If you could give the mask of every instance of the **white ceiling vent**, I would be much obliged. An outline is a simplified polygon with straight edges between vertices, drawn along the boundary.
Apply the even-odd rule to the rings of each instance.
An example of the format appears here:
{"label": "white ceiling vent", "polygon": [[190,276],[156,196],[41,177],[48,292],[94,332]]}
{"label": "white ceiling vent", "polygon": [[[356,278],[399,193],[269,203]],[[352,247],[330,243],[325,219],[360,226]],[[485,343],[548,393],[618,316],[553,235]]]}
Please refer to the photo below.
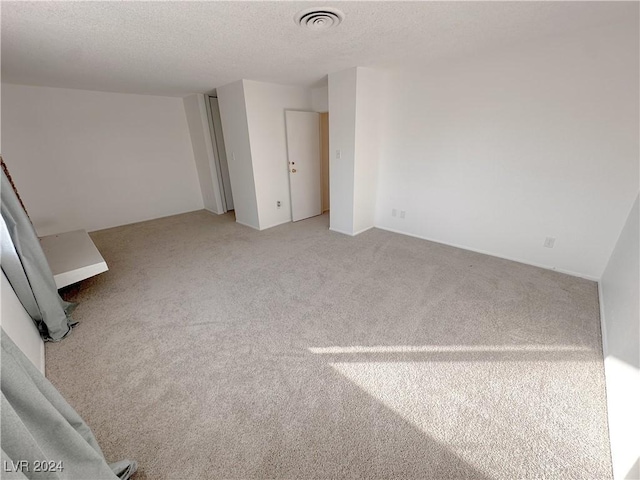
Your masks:
{"label": "white ceiling vent", "polygon": [[295,22],[302,27],[308,28],[314,30],[324,30],[338,25],[342,22],[344,15],[341,11],[334,8],[313,7],[301,11],[296,14],[294,18]]}

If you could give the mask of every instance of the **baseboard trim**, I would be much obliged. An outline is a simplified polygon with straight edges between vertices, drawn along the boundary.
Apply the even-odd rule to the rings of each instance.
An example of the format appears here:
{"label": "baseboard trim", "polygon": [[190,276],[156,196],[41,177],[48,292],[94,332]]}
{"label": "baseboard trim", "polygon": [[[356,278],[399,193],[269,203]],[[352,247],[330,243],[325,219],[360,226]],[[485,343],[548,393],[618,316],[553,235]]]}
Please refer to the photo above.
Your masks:
{"label": "baseboard trim", "polygon": [[352,233],[347,232],[334,228],[330,227],[329,229],[330,231],[338,233],[349,236],[354,236],[354,234]]}
{"label": "baseboard trim", "polygon": [[260,230],[259,228],[254,226],[240,221],[236,219],[236,223],[237,223],[243,226],[248,227],[257,231],[261,231]]}
{"label": "baseboard trim", "polygon": [[375,225],[375,228],[386,231],[436,243],[456,248],[486,255],[540,268],[561,273],[580,278],[596,282],[599,282],[600,278],[575,272],[569,270],[561,269],[542,264],[540,264],[506,256],[500,255],[490,252],[465,246],[434,239],[386,227]]}
{"label": "baseboard trim", "polygon": [[372,226],[365,228],[356,232],[351,233],[330,227],[329,230],[338,233],[354,237],[358,235],[374,228],[376,228],[375,226]]}
{"label": "baseboard trim", "polygon": [[153,221],[190,213],[201,212],[206,210],[203,206],[194,210],[190,210],[158,216],[132,221],[126,223],[118,224],[97,228],[77,226],[71,229],[67,228],[61,230],[55,229],[51,231],[45,230],[41,232],[37,231],[38,236],[44,236],[58,234],[75,229],[84,229],[89,233],[93,233],[120,227],[141,223],[149,222]]}
{"label": "baseboard trim", "polygon": [[292,220],[288,219],[290,220],[285,220],[281,222],[275,223],[271,225],[264,227],[260,227],[259,230],[262,231],[271,228],[288,223],[292,223]]}
{"label": "baseboard trim", "polygon": [[218,212],[214,210],[206,208],[204,208],[204,210],[212,214],[217,215],[222,215],[227,212]]}
{"label": "baseboard trim", "polygon": [[613,469],[613,447],[611,441],[611,428],[612,418],[610,413],[614,407],[611,403],[610,392],[609,394],[611,378],[610,363],[606,361],[608,354],[608,347],[605,312],[603,288],[602,287],[602,280],[598,280],[597,284],[599,305],[601,335],[603,359],[603,369],[605,380],[605,385],[604,385],[607,416],[607,428],[609,439],[609,443],[612,466],[612,478],[615,477]]}
{"label": "baseboard trim", "polygon": [[603,294],[602,281],[598,279],[597,283],[599,306],[600,319],[601,333],[602,344],[603,350],[603,358],[607,356],[608,350],[607,336],[606,329],[606,322],[604,306],[604,298]]}
{"label": "baseboard trim", "polygon": [[375,228],[373,224],[372,226],[367,227],[358,231],[353,233],[353,236],[355,236],[365,232],[374,228]]}
{"label": "baseboard trim", "polygon": [[42,374],[46,377],[46,373],[45,354],[45,345],[44,341],[42,341],[40,347],[40,366]]}

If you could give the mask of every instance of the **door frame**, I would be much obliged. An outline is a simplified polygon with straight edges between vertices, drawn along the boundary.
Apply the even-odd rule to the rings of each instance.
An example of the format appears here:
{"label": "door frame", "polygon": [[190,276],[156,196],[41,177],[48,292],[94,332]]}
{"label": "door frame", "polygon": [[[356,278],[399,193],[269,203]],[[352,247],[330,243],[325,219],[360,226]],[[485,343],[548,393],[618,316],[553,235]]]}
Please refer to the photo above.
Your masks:
{"label": "door frame", "polygon": [[224,186],[222,178],[222,172],[220,163],[219,148],[213,121],[213,115],[210,102],[211,97],[218,99],[216,95],[205,94],[205,105],[209,127],[209,132],[212,142],[214,152],[213,159],[214,165],[210,165],[211,171],[215,173],[216,178],[212,180],[217,181],[220,193],[222,207],[223,213],[227,213],[228,211]]}
{"label": "door frame", "polygon": [[[299,221],[315,216],[322,215],[322,192],[321,179],[322,175],[321,154],[321,141],[322,143],[320,128],[320,113],[312,110],[289,109],[285,109],[284,113],[285,133],[287,157],[287,165],[289,184],[289,198],[292,222]],[[291,153],[289,148],[290,138],[290,134],[287,119],[287,114],[290,113],[304,113],[317,115],[318,121],[318,129],[317,133],[318,137],[318,172],[319,176],[318,180],[319,196],[319,214],[294,220],[294,205],[292,193],[291,175],[292,165]]]}

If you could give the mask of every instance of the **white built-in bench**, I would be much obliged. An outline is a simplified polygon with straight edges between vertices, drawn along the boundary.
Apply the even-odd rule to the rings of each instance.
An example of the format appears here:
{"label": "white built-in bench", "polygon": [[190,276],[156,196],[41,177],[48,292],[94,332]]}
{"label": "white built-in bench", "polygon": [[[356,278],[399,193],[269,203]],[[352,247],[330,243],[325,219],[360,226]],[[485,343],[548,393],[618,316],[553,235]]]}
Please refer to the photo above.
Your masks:
{"label": "white built-in bench", "polygon": [[42,237],[40,239],[41,245],[53,274],[57,289],[70,285],[108,270],[107,264],[103,258],[88,234],[84,229],[70,232]]}

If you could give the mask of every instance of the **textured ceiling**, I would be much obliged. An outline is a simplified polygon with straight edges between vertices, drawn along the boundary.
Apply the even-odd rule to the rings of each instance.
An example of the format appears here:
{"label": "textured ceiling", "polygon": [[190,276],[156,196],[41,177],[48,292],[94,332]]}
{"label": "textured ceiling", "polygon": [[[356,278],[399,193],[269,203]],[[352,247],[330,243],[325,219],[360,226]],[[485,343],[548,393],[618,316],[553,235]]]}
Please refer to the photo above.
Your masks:
{"label": "textured ceiling", "polygon": [[[608,2],[35,2],[12,2],[2,1],[2,78],[4,82],[120,92],[175,95],[209,91],[216,87],[242,78],[308,86],[317,84],[329,73],[357,65],[381,68],[419,69],[439,60],[470,55],[544,37],[615,22],[638,21],[638,3]],[[300,10],[314,5],[339,7],[347,16],[341,25],[328,31],[306,30],[294,25],[293,16]]]}

